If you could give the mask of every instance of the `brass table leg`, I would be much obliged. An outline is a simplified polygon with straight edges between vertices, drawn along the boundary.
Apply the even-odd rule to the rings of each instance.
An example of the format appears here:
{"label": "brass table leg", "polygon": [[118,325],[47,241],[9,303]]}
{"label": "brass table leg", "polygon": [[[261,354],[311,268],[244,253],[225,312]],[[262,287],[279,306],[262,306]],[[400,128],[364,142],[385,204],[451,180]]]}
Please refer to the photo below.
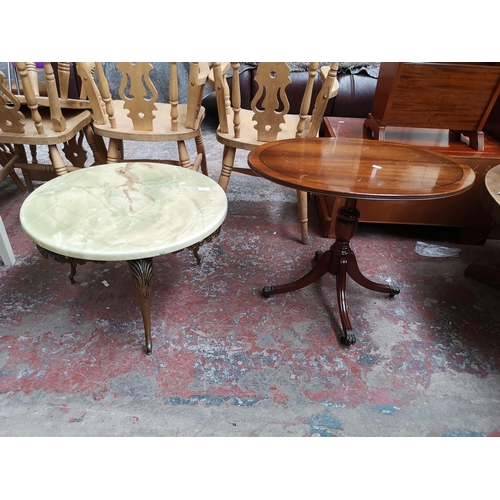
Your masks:
{"label": "brass table leg", "polygon": [[336,291],[343,333],[341,340],[345,345],[351,345],[355,343],[356,339],[350,322],[346,297],[346,288],[347,274],[360,285],[371,290],[383,293],[388,293],[391,298],[400,292],[398,288],[390,285],[373,282],[364,276],[359,269],[355,255],[349,244],[357,229],[360,214],[356,206],[357,199],[347,199],[345,205],[339,208],[335,224],[336,239],[330,249],[323,253],[316,251],[314,267],[300,279],[288,284],[264,287],[263,294],[267,298],[274,294],[285,293],[302,288],[312,283],[328,272],[336,276]]}
{"label": "brass table leg", "polygon": [[[139,300],[145,331],[146,351],[147,355],[152,353],[151,322],[151,285],[153,274],[153,265],[152,258],[139,259],[127,261],[131,271],[137,296]],[[45,258],[53,257],[57,262],[70,264],[71,270],[69,278],[73,285],[75,282],[74,278],[78,265],[86,264],[86,260],[68,257],[49,251],[38,245],[36,245],[41,254]],[[209,242],[220,233],[221,226],[216,231],[199,242],[189,246],[188,249],[192,250],[199,265],[201,262],[201,258],[198,252],[201,246],[205,243]],[[104,261],[94,261],[98,263]]]}
{"label": "brass table leg", "polygon": [[152,351],[151,324],[151,305],[150,301],[151,289],[151,283],[153,275],[153,271],[152,258],[145,258],[147,259],[142,259],[127,261],[131,270],[137,296],[139,300],[142,315],[144,324],[146,347],[146,353],[151,355]]}

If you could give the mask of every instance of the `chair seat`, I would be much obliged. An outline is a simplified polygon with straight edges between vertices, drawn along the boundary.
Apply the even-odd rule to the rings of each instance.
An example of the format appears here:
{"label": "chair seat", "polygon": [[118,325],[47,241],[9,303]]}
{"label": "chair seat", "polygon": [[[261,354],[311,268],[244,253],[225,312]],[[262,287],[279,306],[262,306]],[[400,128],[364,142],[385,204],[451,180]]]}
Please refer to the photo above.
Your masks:
{"label": "chair seat", "polygon": [[153,122],[155,130],[149,131],[134,130],[133,121],[128,117],[129,111],[124,108],[125,101],[121,100],[114,100],[113,104],[116,121],[116,128],[112,128],[109,123],[101,125],[94,122],[94,129],[96,134],[113,139],[124,140],[133,140],[157,142],[172,141],[178,141],[196,138],[199,134],[199,127],[205,116],[205,109],[201,107],[193,129],[187,128],[183,125],[186,121],[187,109],[187,104],[179,104],[177,107],[179,115],[178,118],[178,131],[173,131],[164,126],[170,123],[170,119],[171,105],[166,103],[156,103],[155,119]]}
{"label": "chair seat", "polygon": [[64,131],[60,132],[54,132],[50,117],[50,113],[48,109],[39,108],[44,130],[44,134],[38,134],[33,120],[26,120],[24,133],[15,133],[3,132],[1,137],[3,143],[11,143],[27,145],[49,145],[60,144],[68,141],[74,137],[80,130],[91,122],[91,114],[89,110],[65,110],[64,117],[66,121],[66,127]]}
{"label": "chair seat", "polygon": [[[233,147],[237,149],[242,149],[250,151],[259,145],[265,143],[257,140],[257,131],[254,127],[255,121],[253,120],[254,112],[251,110],[241,109],[239,115],[241,120],[240,135],[239,139],[234,137],[234,130],[232,129],[227,133],[222,133],[217,129],[217,138],[219,142],[226,146]],[[300,115],[285,115],[285,122],[281,125],[282,129],[279,135],[279,139],[291,139],[295,138],[298,124],[300,119]],[[303,136],[306,138],[311,124],[311,119],[308,115],[305,122],[305,126]],[[232,124],[233,116],[232,110],[228,115],[228,121]]]}

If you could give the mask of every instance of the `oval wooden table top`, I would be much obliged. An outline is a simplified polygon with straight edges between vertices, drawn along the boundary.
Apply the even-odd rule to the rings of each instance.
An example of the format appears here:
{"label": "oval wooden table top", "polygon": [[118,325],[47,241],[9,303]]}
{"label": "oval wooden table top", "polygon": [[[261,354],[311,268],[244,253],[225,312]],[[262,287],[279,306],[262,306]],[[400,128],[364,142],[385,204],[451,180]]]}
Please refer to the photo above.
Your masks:
{"label": "oval wooden table top", "polygon": [[461,164],[446,156],[403,144],[372,140],[324,138],[310,138],[274,141],[257,147],[249,153],[248,164],[259,175],[279,184],[296,189],[314,193],[335,195],[351,198],[364,198],[386,200],[396,199],[407,200],[430,199],[441,198],[455,195],[465,191],[472,186],[475,175],[471,168]]}

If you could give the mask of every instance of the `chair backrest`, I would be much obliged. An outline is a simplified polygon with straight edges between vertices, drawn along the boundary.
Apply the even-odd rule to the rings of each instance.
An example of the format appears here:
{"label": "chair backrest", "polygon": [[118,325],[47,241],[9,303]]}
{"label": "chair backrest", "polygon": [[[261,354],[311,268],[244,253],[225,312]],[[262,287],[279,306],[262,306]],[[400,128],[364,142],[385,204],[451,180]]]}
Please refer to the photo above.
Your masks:
{"label": "chair backrest", "polygon": [[[154,68],[150,62],[117,62],[116,67],[121,73],[121,79],[118,89],[118,95],[124,103],[124,108],[129,111],[128,116],[132,122],[134,130],[147,131],[154,131],[158,97],[157,86],[164,82],[153,82],[149,74]],[[186,120],[181,124],[187,128],[194,129],[199,116],[203,91],[208,75],[208,63],[192,62],[189,66],[189,78],[184,87],[180,89],[176,62],[170,62],[169,67],[170,74],[168,79],[170,110],[171,131],[178,130],[180,115]],[[97,81],[93,79],[89,69],[78,65],[78,69],[86,95],[92,104],[94,114],[104,107],[112,129],[117,127],[111,89],[102,64],[96,61],[95,65]],[[179,94],[184,96],[187,109],[186,113],[179,114]]]}
{"label": "chair backrest", "polygon": [[[51,132],[46,130],[42,122],[39,106],[50,108],[51,125],[52,131],[61,132],[66,129],[66,124],[62,109],[69,99],[60,99],[59,92],[52,64],[48,62],[44,63],[43,74],[39,74],[34,63],[22,62],[17,62],[16,67],[22,87],[22,95],[16,95],[8,89],[8,84],[2,72],[0,76],[0,127],[3,132],[24,133],[27,119],[31,118],[39,135]],[[21,104],[27,104],[30,111],[30,116],[25,116],[21,110]],[[75,107],[83,107],[79,105]]]}
{"label": "chair backrest", "polygon": [[[258,89],[252,100],[251,108],[254,113],[253,119],[257,133],[256,139],[261,142],[267,142],[279,139],[287,115],[290,108],[287,92],[287,86],[291,83],[290,68],[286,62],[263,62],[258,65],[255,80],[258,85]],[[332,92],[336,86],[338,63],[332,63],[330,67],[322,70],[321,75],[324,81],[316,99],[311,113],[311,108],[314,82],[318,74],[319,62],[309,62],[308,76],[301,102],[299,116],[295,132],[296,137],[314,136],[318,134],[322,119],[329,99],[333,96]],[[222,63],[213,63],[213,74],[221,133],[229,133],[230,126],[228,117],[232,114],[233,118],[232,128],[236,138],[240,137],[241,120],[239,115],[241,110],[241,102],[239,73],[240,63],[231,63],[232,71],[232,84],[230,93]]]}
{"label": "chair backrest", "polygon": [[5,133],[23,133],[24,131],[25,119],[24,114],[20,111],[21,105],[17,97],[10,89],[9,81],[4,73],[0,71],[0,130]]}
{"label": "chair backrest", "polygon": [[339,63],[334,61],[329,67],[322,67],[320,70],[321,77],[323,80],[323,84],[320,91],[317,96],[315,101],[314,108],[311,115],[311,122],[307,136],[308,137],[316,137],[319,132],[329,100],[337,95],[339,90],[339,83],[337,79],[337,74]]}
{"label": "chair backrest", "polygon": [[[91,107],[81,83],[77,70],[77,65],[82,63],[68,62],[53,62],[51,63],[59,96],[59,101],[63,109],[88,109]],[[44,106],[49,106],[46,82],[44,76],[46,63],[30,62],[26,62],[28,77],[30,82],[38,104]],[[17,63],[12,63],[16,71],[16,87],[15,92],[20,102],[26,105],[26,98],[24,94],[23,85],[19,83]],[[93,63],[83,63],[89,65],[90,72],[94,72]]]}

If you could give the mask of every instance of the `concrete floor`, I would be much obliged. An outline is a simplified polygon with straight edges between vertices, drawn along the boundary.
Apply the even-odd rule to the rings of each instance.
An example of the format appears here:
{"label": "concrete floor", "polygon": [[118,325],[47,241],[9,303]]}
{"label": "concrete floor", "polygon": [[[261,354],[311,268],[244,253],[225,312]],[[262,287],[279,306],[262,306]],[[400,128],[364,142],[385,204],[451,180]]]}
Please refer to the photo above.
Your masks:
{"label": "concrete floor", "polygon": [[[18,212],[25,197],[8,178],[0,186],[0,211],[18,261],[11,267],[0,265],[0,436],[500,436],[500,292],[462,275],[466,266],[477,259],[498,257],[500,241],[490,240],[483,246],[458,245],[454,229],[361,225],[353,243],[362,270],[375,280],[391,279],[401,287],[401,295],[391,299],[348,282],[348,299],[358,342],[348,349],[341,344],[332,277],[328,276],[301,291],[265,299],[260,294],[263,285],[291,281],[307,270],[316,249],[327,249],[332,242],[321,237],[314,199],[310,200],[310,246],[300,245],[294,192],[260,179],[235,174],[228,191],[229,213],[219,238],[202,248],[203,263],[199,267],[187,251],[156,259],[152,317],[154,350],[152,356],[144,355],[141,317],[126,263],[88,264],[78,268],[76,285],[69,284],[66,267],[42,258],[19,226]],[[214,141],[213,127],[207,122],[205,136],[211,177],[218,179],[222,147]],[[415,251],[418,241],[460,250],[455,257],[425,257]],[[159,154],[147,146],[139,154]]]}

